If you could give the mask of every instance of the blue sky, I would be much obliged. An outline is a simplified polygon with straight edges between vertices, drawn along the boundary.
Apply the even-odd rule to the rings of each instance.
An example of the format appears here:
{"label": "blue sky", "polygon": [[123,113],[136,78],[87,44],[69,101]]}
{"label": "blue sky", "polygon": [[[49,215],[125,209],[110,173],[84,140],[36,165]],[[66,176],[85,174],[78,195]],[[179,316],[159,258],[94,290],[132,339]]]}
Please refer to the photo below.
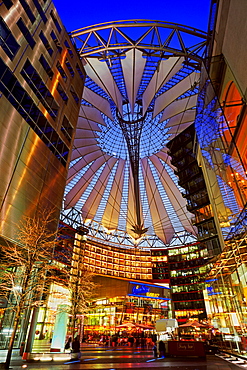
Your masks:
{"label": "blue sky", "polygon": [[111,21],[133,19],[145,19],[166,21],[185,25],[207,31],[210,6],[211,0],[148,0],[99,0],[90,1],[82,0],[53,0],[55,5],[67,31],[71,31],[88,26]]}

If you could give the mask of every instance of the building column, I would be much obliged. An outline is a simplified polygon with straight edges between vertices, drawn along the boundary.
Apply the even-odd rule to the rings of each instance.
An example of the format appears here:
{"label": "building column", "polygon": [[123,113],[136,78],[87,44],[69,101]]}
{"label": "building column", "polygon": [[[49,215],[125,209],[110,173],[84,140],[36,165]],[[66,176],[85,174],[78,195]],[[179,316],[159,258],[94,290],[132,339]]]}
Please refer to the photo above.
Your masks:
{"label": "building column", "polygon": [[65,341],[67,329],[68,317],[68,305],[59,305],[57,309],[57,312],[54,326],[54,330],[51,345],[50,352],[63,352],[64,350]]}

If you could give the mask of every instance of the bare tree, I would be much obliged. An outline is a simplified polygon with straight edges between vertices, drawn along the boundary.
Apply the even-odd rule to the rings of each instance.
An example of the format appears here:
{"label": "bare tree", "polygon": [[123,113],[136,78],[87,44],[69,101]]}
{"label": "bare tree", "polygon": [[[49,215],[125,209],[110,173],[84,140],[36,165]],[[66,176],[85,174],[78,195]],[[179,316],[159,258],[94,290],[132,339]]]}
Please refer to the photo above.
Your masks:
{"label": "bare tree", "polygon": [[9,369],[10,362],[15,338],[22,313],[29,307],[36,304],[41,300],[45,284],[47,272],[52,268],[52,261],[56,236],[56,231],[54,231],[54,225],[53,210],[39,210],[34,217],[25,217],[18,227],[16,242],[8,242],[4,245],[0,245],[2,257],[1,258],[0,281],[1,286],[0,288],[1,296],[5,296],[8,301],[8,309],[15,309],[15,314],[12,333],[10,339],[5,364],[5,369]]}
{"label": "bare tree", "polygon": [[93,282],[94,273],[87,270],[83,265],[78,269],[71,269],[70,274],[68,285],[71,295],[71,330],[72,338],[74,338],[76,331],[76,323],[79,315],[85,315],[88,310],[88,304],[92,298],[96,296],[96,289],[98,285]]}
{"label": "bare tree", "polygon": [[60,270],[58,274],[62,280],[62,284],[66,286],[70,293],[70,304],[69,313],[71,317],[70,329],[72,338],[74,338],[76,333],[76,327],[80,317],[82,317],[88,310],[88,305],[91,299],[97,295],[96,291],[98,284],[94,283],[93,278],[95,275],[92,271],[88,270],[86,266],[84,265],[83,256],[84,241],[80,240],[79,243],[73,243],[73,249],[71,255],[71,264],[63,269],[63,271]]}

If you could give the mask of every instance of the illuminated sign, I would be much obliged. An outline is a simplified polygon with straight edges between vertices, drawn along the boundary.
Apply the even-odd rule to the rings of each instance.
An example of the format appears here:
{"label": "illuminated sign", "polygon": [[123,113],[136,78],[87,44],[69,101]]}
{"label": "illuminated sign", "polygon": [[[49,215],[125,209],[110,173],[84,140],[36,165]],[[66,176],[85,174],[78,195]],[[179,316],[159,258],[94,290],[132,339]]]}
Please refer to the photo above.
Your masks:
{"label": "illuminated sign", "polygon": [[[163,288],[164,287],[148,284],[130,282],[129,289],[129,296],[133,296],[146,298],[155,299],[166,300],[170,300],[170,298],[166,298],[162,296]],[[158,290],[159,288],[160,292],[156,290]]]}
{"label": "illuminated sign", "polygon": [[145,294],[149,292],[150,290],[150,288],[144,285],[134,285],[132,288],[132,293],[135,294]]}

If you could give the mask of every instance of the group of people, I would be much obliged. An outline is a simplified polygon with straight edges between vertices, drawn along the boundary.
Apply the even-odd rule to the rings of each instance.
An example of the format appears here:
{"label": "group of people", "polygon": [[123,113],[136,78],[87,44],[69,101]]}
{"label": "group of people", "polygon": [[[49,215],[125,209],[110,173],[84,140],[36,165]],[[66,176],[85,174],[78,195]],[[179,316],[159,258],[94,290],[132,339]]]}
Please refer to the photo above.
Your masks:
{"label": "group of people", "polygon": [[73,340],[73,342],[71,337],[68,338],[68,340],[65,345],[65,352],[67,352],[74,353],[76,358],[80,359],[79,358],[81,357],[80,346],[80,340],[79,336],[76,336]]}
{"label": "group of people", "polygon": [[103,335],[102,334],[99,340],[99,344],[106,346],[110,346],[114,347],[119,346],[126,346],[145,349],[146,348],[150,348],[151,350],[153,343],[153,339],[149,337],[139,337],[131,335],[127,336],[124,336],[115,334],[111,336]]}

